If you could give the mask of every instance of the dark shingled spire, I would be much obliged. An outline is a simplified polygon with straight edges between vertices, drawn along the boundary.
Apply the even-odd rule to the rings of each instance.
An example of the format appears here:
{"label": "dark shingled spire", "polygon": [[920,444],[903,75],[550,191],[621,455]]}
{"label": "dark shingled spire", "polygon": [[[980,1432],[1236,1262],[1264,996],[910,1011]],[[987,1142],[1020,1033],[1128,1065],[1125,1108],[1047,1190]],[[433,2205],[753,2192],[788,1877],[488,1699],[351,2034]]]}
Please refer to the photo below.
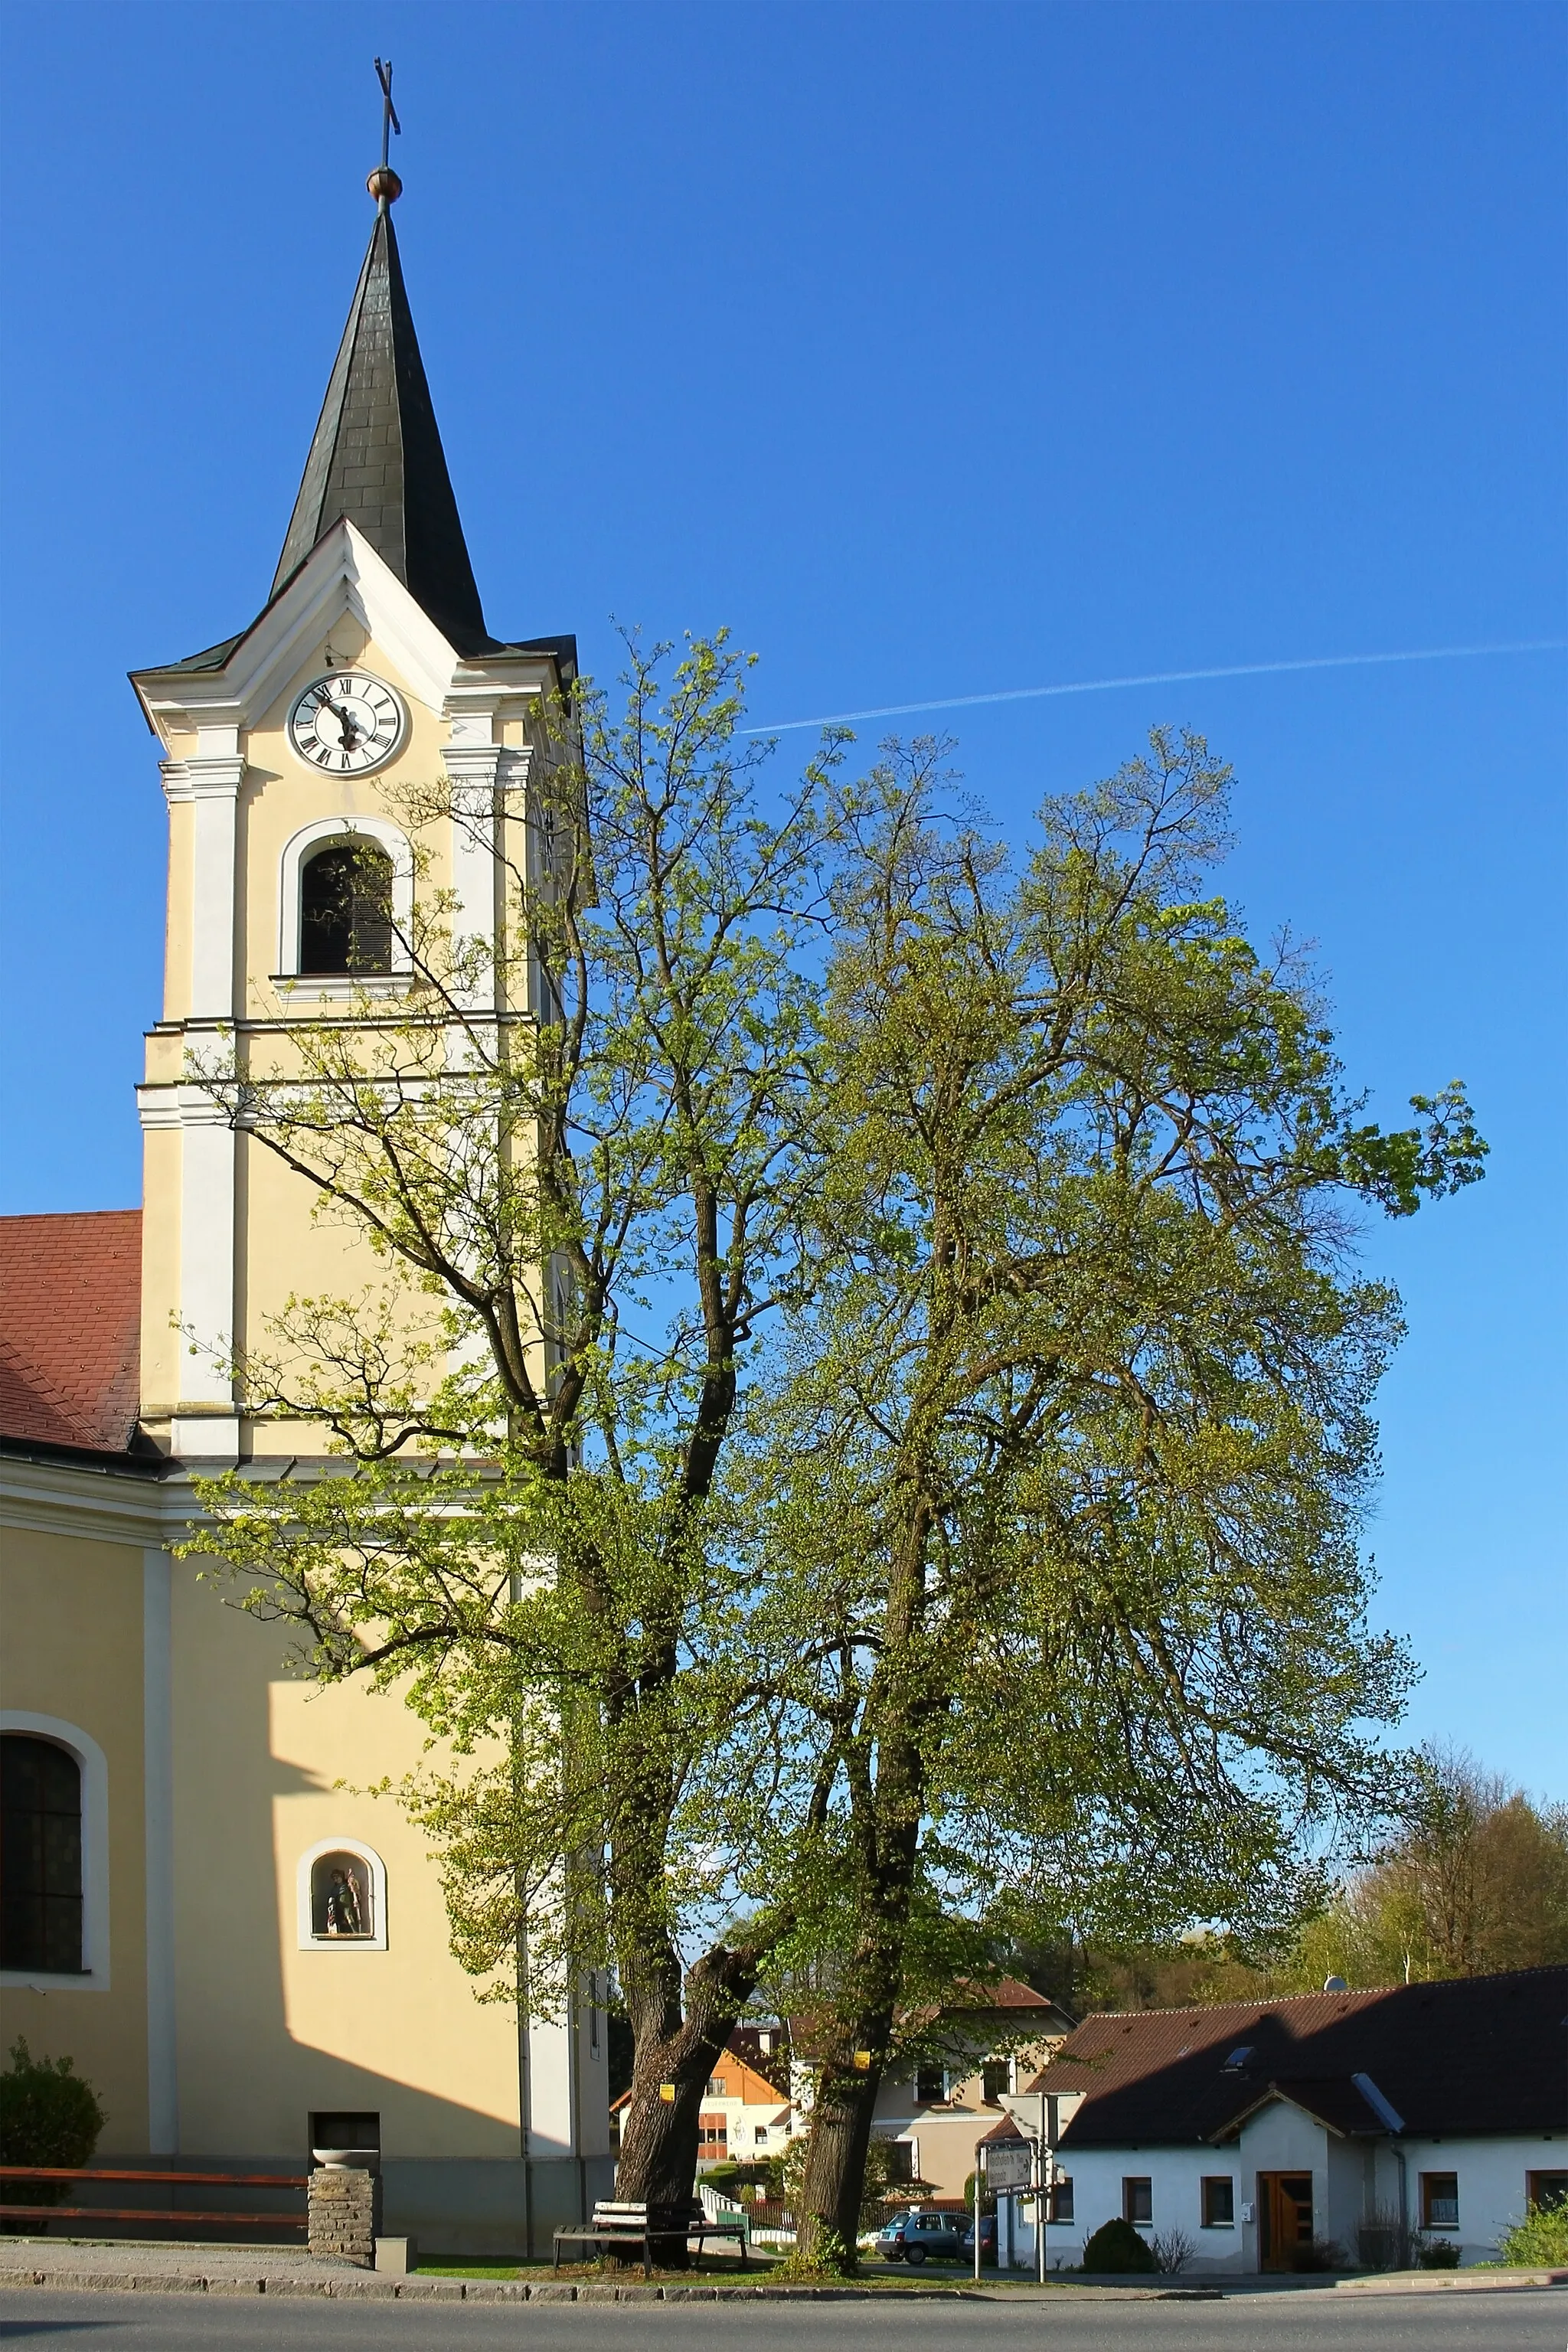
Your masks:
{"label": "dark shingled spire", "polygon": [[355,523],[459,653],[474,653],[491,646],[449,478],[410,311],[388,204],[384,196],[335,362],[273,584],[274,597],[325,532],[342,516]]}

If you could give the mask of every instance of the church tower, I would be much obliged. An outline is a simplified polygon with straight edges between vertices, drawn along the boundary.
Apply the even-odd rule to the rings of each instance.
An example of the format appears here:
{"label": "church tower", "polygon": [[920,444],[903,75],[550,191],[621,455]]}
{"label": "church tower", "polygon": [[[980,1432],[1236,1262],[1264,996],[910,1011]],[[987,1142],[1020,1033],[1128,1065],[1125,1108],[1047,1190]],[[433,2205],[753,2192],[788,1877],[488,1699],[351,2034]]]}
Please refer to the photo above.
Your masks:
{"label": "church tower", "polygon": [[[542,711],[575,677],[574,639],[500,640],[488,629],[431,401],[391,216],[401,184],[385,163],[370,179],[376,216],[266,605],[248,627],[200,653],[132,674],[146,719],[161,744],[170,838],[163,1016],[150,1033],[140,1103],[145,1150],[141,1411],[143,1430],[162,1452],[209,1465],[298,1448],[288,1433],[242,1423],[226,1359],[265,1346],[268,1318],[290,1293],[353,1293],[374,1276],[367,1250],[311,1219],[312,1189],[240,1129],[189,1073],[231,1052],[237,1068],[277,1055],[291,1024],[321,1018],[352,995],[404,991],[397,954],[415,887],[414,850],[398,816],[398,787],[446,776],[491,824],[525,813],[531,766],[546,756]],[[450,892],[459,937],[492,940],[498,915],[494,857],[471,823],[432,841],[421,886]],[[346,873],[379,872],[394,919],[343,908]]]}
{"label": "church tower", "polygon": [[289,1295],[355,1297],[383,1274],[358,1232],[315,1217],[317,1193],[199,1073],[228,1063],[243,1081],[299,1072],[310,1046],[396,1026],[412,989],[421,911],[452,932],[467,1033],[530,1016],[533,978],[499,930],[516,912],[497,875],[539,840],[531,812],[557,738],[544,713],[576,675],[571,638],[506,642],[488,628],[429,394],[392,222],[398,184],[383,158],[372,231],[266,604],[248,627],[200,653],[132,676],[161,751],[170,833],[165,989],[138,1094],[146,1150],[143,1210],[0,1220],[0,1717],[8,1862],[0,1974],[8,2027],[41,2055],[69,2056],[109,2109],[100,2155],[133,2183],[167,2173],[185,2219],[203,2210],[202,2172],[303,2176],[317,2146],[377,2149],[386,2230],[438,2259],[536,2252],[611,2189],[608,2037],[595,1979],[557,2016],[480,1999],[455,1953],[435,1853],[391,1790],[424,1764],[426,1728],[399,1695],[353,1676],[325,1688],[290,1670],[288,1632],[226,1604],[181,1551],[195,1507],[190,1469],[321,1453],[318,1428],[249,1417],[229,1375],[233,1357],[268,1349],[270,1320]]}

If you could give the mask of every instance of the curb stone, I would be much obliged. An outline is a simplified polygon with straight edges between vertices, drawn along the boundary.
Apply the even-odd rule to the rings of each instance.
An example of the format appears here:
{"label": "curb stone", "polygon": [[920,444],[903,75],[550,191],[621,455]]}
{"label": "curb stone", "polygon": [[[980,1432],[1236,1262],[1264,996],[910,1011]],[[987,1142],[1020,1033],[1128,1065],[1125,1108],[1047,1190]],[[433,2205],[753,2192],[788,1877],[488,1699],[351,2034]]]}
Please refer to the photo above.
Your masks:
{"label": "curb stone", "polygon": [[1420,2293],[1463,2291],[1480,2292],[1528,2288],[1568,2286],[1568,2269],[1558,2267],[1489,2269],[1478,2265],[1467,2270],[1438,2272],[1426,2271],[1389,2273],[1335,2282],[1338,2291],[1364,2294]]}
{"label": "curb stone", "polygon": [[[944,2283],[894,2290],[847,2284],[840,2286],[752,2284],[671,2285],[446,2279],[435,2277],[380,2278],[363,2272],[317,2276],[297,2273],[237,2274],[44,2270],[30,2266],[0,2269],[0,2285],[52,2286],[69,2291],[249,2294],[343,2300],[542,2303],[641,2304],[662,2302],[802,2301],[888,2303],[892,2300],[1074,2301],[1216,2301],[1224,2298],[1220,2285],[1053,2288],[1039,2295]],[[1477,2278],[1474,2284],[1502,2287],[1568,2283],[1562,2273]]]}

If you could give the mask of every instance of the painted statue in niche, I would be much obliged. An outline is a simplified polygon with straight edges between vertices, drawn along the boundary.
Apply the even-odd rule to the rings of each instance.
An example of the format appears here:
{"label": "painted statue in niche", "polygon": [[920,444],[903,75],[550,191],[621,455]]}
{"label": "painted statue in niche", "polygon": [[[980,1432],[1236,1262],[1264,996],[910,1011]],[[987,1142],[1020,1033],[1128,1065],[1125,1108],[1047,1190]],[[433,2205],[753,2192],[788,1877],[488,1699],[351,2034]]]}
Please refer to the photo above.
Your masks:
{"label": "painted statue in niche", "polygon": [[368,1890],[360,1868],[349,1855],[341,1853],[324,1857],[315,1865],[315,1932],[319,1937],[363,1938],[372,1932]]}
{"label": "painted statue in niche", "polygon": [[330,1874],[327,1899],[327,1930],[330,1935],[362,1935],[365,1932],[360,1892],[353,1871],[334,1866]]}

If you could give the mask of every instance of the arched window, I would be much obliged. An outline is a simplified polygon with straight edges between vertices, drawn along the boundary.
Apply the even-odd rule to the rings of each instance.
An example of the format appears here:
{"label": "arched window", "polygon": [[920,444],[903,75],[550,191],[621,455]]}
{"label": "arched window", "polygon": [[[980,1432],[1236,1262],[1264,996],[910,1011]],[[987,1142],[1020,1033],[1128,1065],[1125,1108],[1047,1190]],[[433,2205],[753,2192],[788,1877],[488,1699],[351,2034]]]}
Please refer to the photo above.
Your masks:
{"label": "arched window", "polygon": [[82,1805],[81,1769],[75,1756],[54,1741],[19,1733],[0,1734],[0,1968],[53,1974],[80,1973],[83,1968]]}
{"label": "arched window", "polygon": [[300,973],[307,976],[384,975],[393,970],[393,863],[386,851],[368,841],[333,843],[316,852],[302,867],[300,877]]}

